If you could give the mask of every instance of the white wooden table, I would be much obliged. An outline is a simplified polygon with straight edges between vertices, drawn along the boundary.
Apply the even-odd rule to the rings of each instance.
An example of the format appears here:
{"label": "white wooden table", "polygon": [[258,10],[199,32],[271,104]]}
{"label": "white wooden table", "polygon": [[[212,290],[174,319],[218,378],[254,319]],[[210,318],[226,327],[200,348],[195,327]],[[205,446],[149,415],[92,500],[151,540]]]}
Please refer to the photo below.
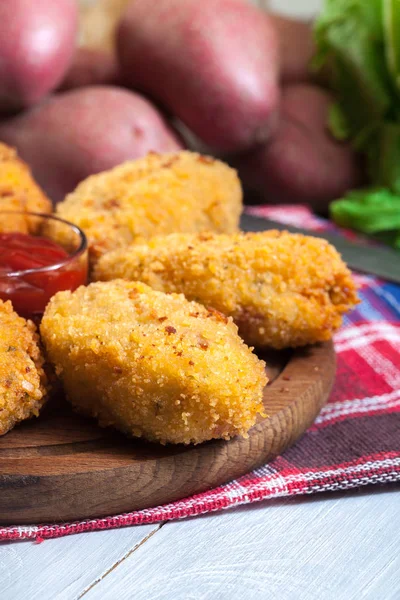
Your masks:
{"label": "white wooden table", "polygon": [[[400,491],[390,487],[383,490],[366,489],[361,492],[308,498],[271,501],[176,522],[85,534],[47,541],[39,545],[29,542],[0,544],[0,600],[66,600],[82,598],[108,600],[234,600],[238,599],[317,600],[400,600]],[[274,0],[269,4],[284,13],[305,17],[312,16],[320,5],[320,0]]]}
{"label": "white wooden table", "polygon": [[238,600],[276,599],[281,600],[398,600],[400,596],[400,494],[398,490],[388,488],[383,491],[369,491],[291,500],[270,501],[176,522],[85,534],[47,541],[38,545],[31,542],[7,543],[0,546],[1,600],[70,600],[83,597],[87,600]]}

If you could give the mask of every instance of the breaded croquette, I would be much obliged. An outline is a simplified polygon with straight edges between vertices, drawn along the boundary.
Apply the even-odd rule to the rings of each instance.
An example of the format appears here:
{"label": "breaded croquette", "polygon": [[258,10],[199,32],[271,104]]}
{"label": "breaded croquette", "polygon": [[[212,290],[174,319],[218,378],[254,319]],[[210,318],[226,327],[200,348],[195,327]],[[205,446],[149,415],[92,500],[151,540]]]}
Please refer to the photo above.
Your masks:
{"label": "breaded croquette", "polygon": [[[53,208],[51,202],[33,179],[30,171],[28,167],[17,155],[16,151],[12,148],[0,142],[0,211],[9,211],[50,213]],[[17,231],[21,233],[29,233],[34,226],[34,221],[29,219],[22,214],[2,214],[0,220],[0,232]]]}
{"label": "breaded croquette", "polygon": [[125,163],[111,170],[90,177],[83,182],[57,206],[57,215],[81,227],[88,237],[91,262],[109,250],[128,245],[141,238],[176,232],[196,232],[208,230],[224,233],[237,232],[242,206],[242,195],[241,184],[235,171],[218,160],[187,151],[175,153],[159,154],[152,153],[141,159]]}
{"label": "breaded croquette", "polygon": [[232,317],[239,328],[239,332],[247,344],[258,347],[272,347],[277,349],[300,346],[330,339],[334,331],[341,325],[342,315],[357,303],[356,288],[350,272],[333,246],[323,239],[284,232],[268,231],[261,233],[250,233],[231,235],[202,234],[198,235],[182,234],[155,237],[145,243],[109,253],[100,260],[94,273],[94,278],[100,280],[119,278],[142,281],[156,290],[183,293],[188,299],[200,302]]}
{"label": "breaded croquette", "polygon": [[62,381],[68,400],[81,412],[98,418],[102,426],[114,426],[127,434],[165,443],[198,443],[215,438],[227,439],[239,434],[244,435],[254,424],[258,415],[263,413],[262,394],[267,381],[263,364],[241,340],[232,321],[214,310],[210,310],[177,294],[166,294],[153,290],[144,284],[117,280],[112,282],[93,283],[74,292],[59,292],[49,301],[41,325],[41,332],[49,357]]}
{"label": "breaded croquette", "polygon": [[47,399],[47,378],[43,367],[44,359],[39,346],[39,337],[33,323],[20,317],[13,311],[11,302],[0,302],[0,435],[4,435],[19,422],[37,415]]}

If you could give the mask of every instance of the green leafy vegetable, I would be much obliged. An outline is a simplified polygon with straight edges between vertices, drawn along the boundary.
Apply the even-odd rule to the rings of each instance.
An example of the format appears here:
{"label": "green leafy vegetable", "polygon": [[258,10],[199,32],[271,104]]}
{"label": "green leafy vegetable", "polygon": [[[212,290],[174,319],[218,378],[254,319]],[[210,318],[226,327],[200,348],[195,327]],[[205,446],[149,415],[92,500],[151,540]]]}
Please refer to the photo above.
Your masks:
{"label": "green leafy vegetable", "polygon": [[392,78],[398,92],[400,92],[400,19],[399,0],[383,0],[383,23],[386,41],[385,48],[387,64]]}
{"label": "green leafy vegetable", "polygon": [[315,34],[319,50],[314,61],[316,69],[328,64],[332,73],[333,86],[338,93],[338,104],[348,124],[351,138],[358,137],[367,128],[369,132],[380,123],[389,110],[392,103],[392,93],[385,62],[382,22],[379,8],[382,0],[325,0],[325,10],[316,25]]}
{"label": "green leafy vegetable", "polygon": [[400,249],[400,196],[394,194],[386,188],[382,189],[357,190],[350,192],[344,199],[336,201],[331,204],[331,213],[336,223],[344,227],[350,227],[374,236]]}
{"label": "green leafy vegetable", "polygon": [[329,127],[333,134],[338,140],[342,141],[346,140],[350,137],[351,133],[351,126],[342,109],[338,103],[336,103],[331,106],[329,114]]}
{"label": "green leafy vegetable", "polygon": [[350,192],[345,198],[332,203],[331,208],[332,218],[340,224],[370,234],[377,234],[393,245],[400,247],[400,0],[325,0],[324,10],[315,27],[315,36],[318,50],[314,62],[315,70],[328,69],[331,75],[332,86],[338,101],[331,107],[329,124],[332,133],[338,140],[350,140],[353,146],[364,155],[372,188]]}

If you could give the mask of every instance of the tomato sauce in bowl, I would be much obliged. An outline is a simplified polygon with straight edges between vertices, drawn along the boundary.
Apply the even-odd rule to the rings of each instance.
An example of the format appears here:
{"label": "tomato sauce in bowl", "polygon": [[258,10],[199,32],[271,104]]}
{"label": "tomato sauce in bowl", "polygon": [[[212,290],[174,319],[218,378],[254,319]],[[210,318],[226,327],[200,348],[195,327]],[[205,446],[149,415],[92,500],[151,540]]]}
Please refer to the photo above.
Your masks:
{"label": "tomato sauce in bowl", "polygon": [[[86,239],[82,231],[74,225],[50,215],[41,215],[31,213],[30,218],[35,218],[33,229],[36,233],[24,233],[9,231],[0,234],[0,300],[11,300],[15,311],[23,317],[36,318],[41,316],[50,298],[60,290],[73,290],[87,282],[87,260]],[[0,229],[1,219],[4,214],[0,212]]]}

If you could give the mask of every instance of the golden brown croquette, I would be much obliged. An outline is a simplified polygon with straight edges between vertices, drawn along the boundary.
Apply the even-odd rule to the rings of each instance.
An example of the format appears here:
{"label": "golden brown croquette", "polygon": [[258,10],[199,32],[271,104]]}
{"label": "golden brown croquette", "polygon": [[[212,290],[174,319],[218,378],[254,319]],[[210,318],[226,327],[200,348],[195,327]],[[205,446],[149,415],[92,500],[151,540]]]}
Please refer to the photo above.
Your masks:
{"label": "golden brown croquette", "polygon": [[350,272],[333,246],[323,239],[285,232],[270,231],[261,233],[250,233],[231,235],[202,234],[198,235],[182,234],[155,237],[145,243],[108,253],[100,260],[94,273],[94,278],[100,280],[119,278],[142,281],[156,290],[183,293],[187,298],[212,307],[233,318],[243,339],[251,346],[280,348],[301,346],[330,339],[334,331],[341,325],[342,315],[357,303],[356,288]]}
{"label": "golden brown croquette", "polygon": [[128,434],[163,443],[198,443],[214,438],[228,439],[239,434],[245,435],[255,422],[258,414],[263,414],[262,393],[267,381],[263,364],[241,340],[232,321],[216,311],[208,309],[177,294],[166,294],[153,290],[144,284],[118,280],[105,283],[101,282],[78,288],[75,292],[58,292],[47,306],[41,325],[41,333],[50,359],[63,384],[67,397],[76,409],[83,413],[96,417],[103,426],[112,425]]}
{"label": "golden brown croquette", "polygon": [[[0,142],[0,211],[27,211],[45,213],[50,213],[52,209],[51,202],[33,179],[30,171],[28,167],[17,155],[16,151],[12,148]],[[21,233],[29,233],[35,222],[20,214],[2,214],[0,221],[0,232],[17,231]]]}
{"label": "golden brown croquette", "polygon": [[33,323],[20,317],[13,311],[11,302],[0,302],[0,435],[4,435],[19,422],[37,415],[47,399],[47,378],[43,369],[44,359],[39,346],[39,337]]}
{"label": "golden brown croquette", "polygon": [[106,251],[127,245],[141,238],[147,238],[154,235],[176,232],[195,232],[208,230],[228,233],[237,231],[242,207],[242,195],[241,184],[235,171],[220,161],[188,151],[175,153],[159,154],[152,153],[141,159],[125,163],[111,170],[90,177],[83,182],[57,206],[57,215],[81,227],[87,235],[92,263]]}

